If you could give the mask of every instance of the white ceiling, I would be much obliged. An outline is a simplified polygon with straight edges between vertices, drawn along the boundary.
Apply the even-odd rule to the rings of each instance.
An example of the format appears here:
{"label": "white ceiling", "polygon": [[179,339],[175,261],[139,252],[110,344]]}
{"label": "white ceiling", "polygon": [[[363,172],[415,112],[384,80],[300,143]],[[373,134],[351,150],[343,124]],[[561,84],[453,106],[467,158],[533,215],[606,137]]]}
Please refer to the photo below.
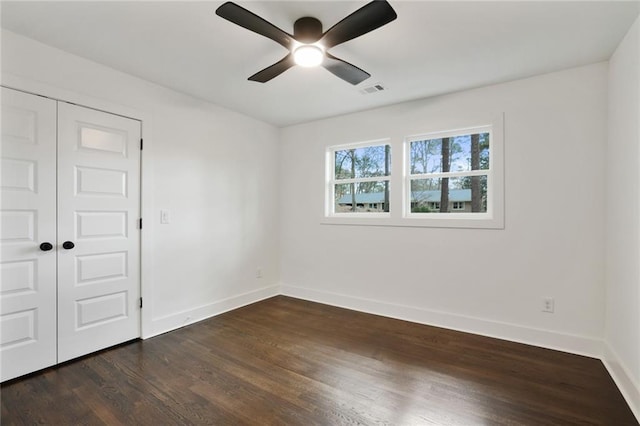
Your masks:
{"label": "white ceiling", "polygon": [[[222,19],[213,12],[223,2],[153,2],[139,1],[117,2],[1,2],[2,27],[105,65],[279,126],[283,126],[524,77],[600,61],[608,59],[639,13],[640,1],[530,1],[390,1],[399,19],[372,32],[331,49],[332,54],[368,71],[373,77],[357,86],[350,85],[321,68],[313,69],[293,68],[266,84],[247,81],[247,77],[285,56],[287,51],[276,43]],[[368,1],[299,1],[289,2],[236,0],[239,4],[291,34],[294,20],[303,16],[312,16],[321,20],[326,29],[364,5]],[[360,89],[380,82],[388,89],[383,92],[364,95]]]}

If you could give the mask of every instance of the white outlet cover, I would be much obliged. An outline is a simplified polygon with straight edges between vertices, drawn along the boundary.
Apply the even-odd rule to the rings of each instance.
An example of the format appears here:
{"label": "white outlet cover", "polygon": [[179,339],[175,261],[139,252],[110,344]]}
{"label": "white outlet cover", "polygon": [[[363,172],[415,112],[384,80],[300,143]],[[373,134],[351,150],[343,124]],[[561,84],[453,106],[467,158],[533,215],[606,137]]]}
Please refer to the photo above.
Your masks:
{"label": "white outlet cover", "polygon": [[170,223],[170,215],[168,210],[162,209],[164,210],[160,210],[160,223],[162,224],[166,224]]}

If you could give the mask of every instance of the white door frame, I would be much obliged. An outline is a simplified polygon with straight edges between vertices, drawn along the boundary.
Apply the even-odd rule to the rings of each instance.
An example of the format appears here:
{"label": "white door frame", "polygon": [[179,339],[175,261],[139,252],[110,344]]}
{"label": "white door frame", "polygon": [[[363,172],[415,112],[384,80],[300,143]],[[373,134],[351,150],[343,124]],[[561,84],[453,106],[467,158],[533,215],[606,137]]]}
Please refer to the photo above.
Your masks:
{"label": "white door frame", "polygon": [[143,306],[140,317],[141,338],[145,339],[156,334],[153,329],[153,289],[151,283],[153,283],[153,235],[154,219],[153,184],[153,166],[152,113],[102,99],[101,99],[52,86],[7,73],[2,73],[0,84],[5,87],[28,93],[47,97],[57,101],[66,102],[93,109],[134,119],[141,122],[141,134],[145,145],[141,153],[140,172],[140,215],[143,219],[143,227],[140,238],[140,293],[143,300]]}

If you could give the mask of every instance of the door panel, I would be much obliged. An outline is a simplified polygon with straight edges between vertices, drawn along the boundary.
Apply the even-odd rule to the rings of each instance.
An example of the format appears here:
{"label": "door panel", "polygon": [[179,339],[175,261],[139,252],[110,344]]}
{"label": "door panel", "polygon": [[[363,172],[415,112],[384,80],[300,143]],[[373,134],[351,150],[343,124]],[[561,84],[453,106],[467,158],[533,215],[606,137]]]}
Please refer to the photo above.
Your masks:
{"label": "door panel", "polygon": [[[140,122],[106,113],[60,102],[58,129],[58,245],[59,288],[58,305],[59,343],[58,356],[60,362],[129,340],[140,336],[139,283],[139,258],[140,232],[138,228],[139,206]],[[62,247],[63,241],[72,241],[76,247],[67,250]]]}
{"label": "door panel", "polygon": [[0,380],[5,381],[56,364],[56,250],[41,251],[39,247],[41,242],[50,242],[55,248],[56,240],[56,101],[8,89],[2,88],[1,128],[0,231]]}

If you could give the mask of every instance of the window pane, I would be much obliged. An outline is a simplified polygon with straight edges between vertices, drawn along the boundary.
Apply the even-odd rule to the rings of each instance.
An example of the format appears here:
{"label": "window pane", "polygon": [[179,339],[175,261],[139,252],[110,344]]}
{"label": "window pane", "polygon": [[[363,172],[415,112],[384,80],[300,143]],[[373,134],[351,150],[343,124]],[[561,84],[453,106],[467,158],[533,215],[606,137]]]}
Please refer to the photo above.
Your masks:
{"label": "window pane", "polygon": [[342,179],[385,176],[389,176],[391,173],[390,145],[384,145],[380,146],[375,146],[335,151],[335,179]]}
{"label": "window pane", "polygon": [[389,194],[388,190],[389,186],[389,181],[384,181],[380,182],[366,182],[347,184],[335,184],[335,194],[334,213],[344,213],[389,212]]}
{"label": "window pane", "polygon": [[[489,169],[489,132],[476,134],[462,135],[453,137],[410,142],[410,174],[438,173]],[[446,161],[443,165],[443,157]]]}
{"label": "window pane", "polygon": [[414,174],[433,173],[440,172],[442,167],[442,158],[441,153],[442,143],[442,139],[429,139],[431,140],[415,141],[410,143],[410,173]]}
{"label": "window pane", "polygon": [[487,209],[487,175],[480,176],[430,179],[417,179],[411,181],[411,213],[445,213],[449,212],[462,213],[485,213]]}

